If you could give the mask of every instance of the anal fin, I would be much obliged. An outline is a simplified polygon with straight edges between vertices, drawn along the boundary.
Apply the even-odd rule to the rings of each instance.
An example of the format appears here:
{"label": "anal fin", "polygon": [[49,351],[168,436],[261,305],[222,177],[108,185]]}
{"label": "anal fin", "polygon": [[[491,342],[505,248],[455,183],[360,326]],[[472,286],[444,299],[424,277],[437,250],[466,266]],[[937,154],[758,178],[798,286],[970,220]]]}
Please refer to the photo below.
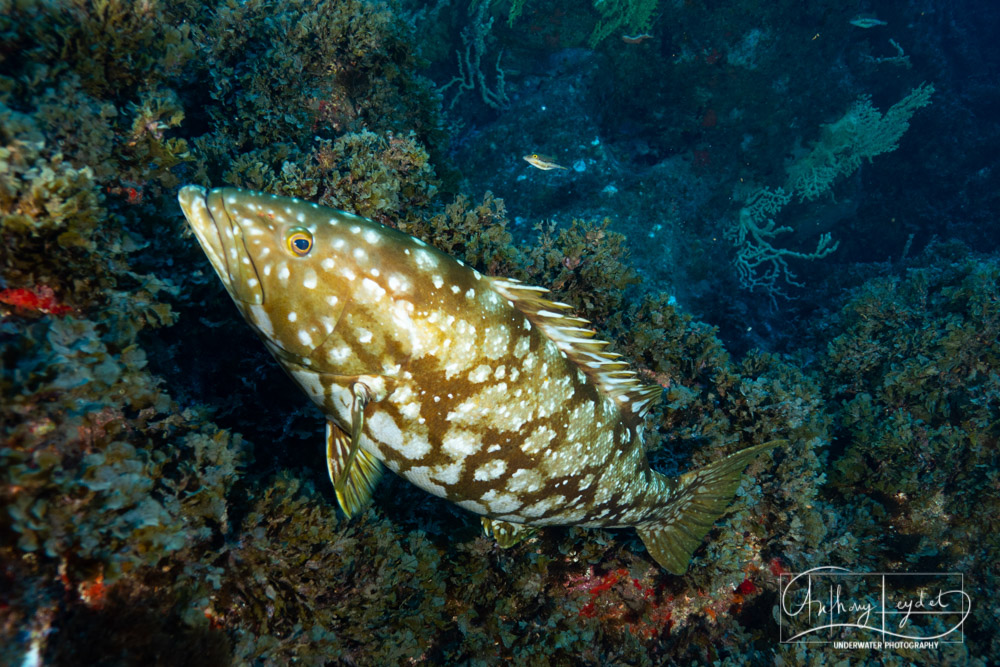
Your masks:
{"label": "anal fin", "polygon": [[725,512],[739,486],[743,470],[759,454],[786,441],[778,440],[744,449],[710,465],[684,474],[679,479],[662,514],[652,521],[637,526],[638,535],[651,555],[660,565],[673,574],[680,575],[686,572],[690,559],[714,524]]}
{"label": "anal fin", "polygon": [[332,421],[327,421],[326,434],[327,461],[328,471],[336,492],[338,503],[346,516],[350,518],[370,502],[374,490],[383,473],[383,465],[379,460],[360,448],[356,442],[352,443],[351,437]]}
{"label": "anal fin", "polygon": [[482,517],[481,519],[485,535],[494,537],[498,544],[502,548],[509,548],[530,537],[536,533],[537,529],[521,524],[516,524],[504,521],[490,519],[486,517]]}

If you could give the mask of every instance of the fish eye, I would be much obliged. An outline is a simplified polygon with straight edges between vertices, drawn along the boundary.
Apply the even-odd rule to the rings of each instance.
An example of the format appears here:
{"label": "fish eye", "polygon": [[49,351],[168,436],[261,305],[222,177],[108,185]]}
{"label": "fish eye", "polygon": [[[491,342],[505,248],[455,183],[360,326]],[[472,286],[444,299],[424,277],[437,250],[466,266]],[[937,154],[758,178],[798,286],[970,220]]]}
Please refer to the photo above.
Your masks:
{"label": "fish eye", "polygon": [[301,228],[294,228],[290,233],[287,239],[287,247],[290,252],[297,256],[304,256],[309,253],[313,246],[313,239],[312,235],[308,230]]}

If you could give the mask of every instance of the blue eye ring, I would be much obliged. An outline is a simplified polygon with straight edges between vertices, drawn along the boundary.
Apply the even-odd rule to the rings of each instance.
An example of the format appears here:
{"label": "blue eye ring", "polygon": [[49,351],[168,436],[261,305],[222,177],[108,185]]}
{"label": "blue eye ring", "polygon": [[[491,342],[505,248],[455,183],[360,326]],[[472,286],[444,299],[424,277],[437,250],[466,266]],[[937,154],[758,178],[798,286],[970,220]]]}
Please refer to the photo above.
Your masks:
{"label": "blue eye ring", "polygon": [[308,230],[301,228],[295,228],[290,231],[286,241],[287,249],[294,255],[301,257],[307,255],[311,250],[313,246],[313,239],[312,235]]}

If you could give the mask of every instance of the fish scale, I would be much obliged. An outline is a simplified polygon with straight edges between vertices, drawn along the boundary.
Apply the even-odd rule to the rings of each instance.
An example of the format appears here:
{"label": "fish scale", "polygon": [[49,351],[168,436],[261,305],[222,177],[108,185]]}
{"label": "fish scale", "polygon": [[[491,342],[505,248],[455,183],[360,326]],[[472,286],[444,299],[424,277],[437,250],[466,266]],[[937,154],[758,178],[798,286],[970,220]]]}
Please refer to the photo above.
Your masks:
{"label": "fish scale", "polygon": [[507,547],[540,526],[635,527],[654,559],[671,572],[684,573],[692,553],[731,500],[745,466],[770,443],[750,448],[673,480],[650,469],[643,444],[643,417],[663,392],[658,385],[643,385],[621,356],[608,353],[586,320],[573,316],[568,305],[546,299],[547,290],[510,279],[486,276],[415,238],[371,220],[304,201],[237,189],[186,186],[179,193],[179,202],[202,247],[238,309],[287,372],[327,417],[327,462],[341,508],[350,517],[370,500],[384,466],[422,489],[482,516],[484,527]]}

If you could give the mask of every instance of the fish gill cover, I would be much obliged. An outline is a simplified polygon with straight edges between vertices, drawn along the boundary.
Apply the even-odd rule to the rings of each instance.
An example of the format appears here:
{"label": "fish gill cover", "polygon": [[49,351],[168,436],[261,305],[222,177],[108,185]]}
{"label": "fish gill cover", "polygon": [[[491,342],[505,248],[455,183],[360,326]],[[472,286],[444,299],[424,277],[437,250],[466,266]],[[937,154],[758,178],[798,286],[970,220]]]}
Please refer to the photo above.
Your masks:
{"label": "fish gill cover", "polygon": [[[640,0],[218,2],[0,1],[0,662],[7,664],[595,664],[990,664],[1000,660],[993,594],[999,582],[1000,290],[996,92],[998,9],[986,2],[884,1],[875,16],[835,3],[735,1],[720,7]],[[274,364],[223,290],[175,202],[181,183],[237,186],[348,211],[413,235],[484,274],[549,288],[663,394],[646,419],[646,453],[657,470],[672,477],[750,446],[786,441],[748,466],[729,511],[714,525],[683,577],[662,570],[632,532],[549,527],[506,550],[484,536],[477,517],[387,475],[357,517],[344,519],[324,468],[322,417]],[[917,649],[780,642],[780,577],[822,565],[864,572],[960,573],[973,606],[958,642]],[[524,155],[541,155],[566,169],[535,169]]]}

